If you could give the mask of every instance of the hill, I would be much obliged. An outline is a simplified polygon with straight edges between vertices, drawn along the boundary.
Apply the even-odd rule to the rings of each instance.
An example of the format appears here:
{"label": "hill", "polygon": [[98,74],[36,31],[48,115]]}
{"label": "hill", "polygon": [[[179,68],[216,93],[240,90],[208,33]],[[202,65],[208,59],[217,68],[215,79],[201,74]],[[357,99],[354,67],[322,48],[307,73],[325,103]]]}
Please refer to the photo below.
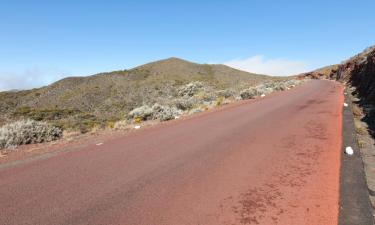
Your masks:
{"label": "hill", "polygon": [[335,75],[339,66],[338,64],[334,64],[336,65],[331,65],[323,67],[307,73],[305,73],[299,76],[306,77],[313,79],[332,79]]}
{"label": "hill", "polygon": [[45,120],[52,121],[58,125],[66,128],[79,126],[90,127],[118,120],[125,117],[131,110],[145,104],[161,103],[176,97],[179,88],[193,81],[203,82],[211,92],[226,90],[237,92],[244,88],[255,85],[266,80],[277,79],[262,75],[254,74],[234,69],[224,65],[195,64],[175,57],[146,64],[129,70],[108,72],[85,77],[71,77],[63,79],[45,87],[29,90],[13,92],[0,92],[0,124],[19,118],[31,118],[37,120]]}

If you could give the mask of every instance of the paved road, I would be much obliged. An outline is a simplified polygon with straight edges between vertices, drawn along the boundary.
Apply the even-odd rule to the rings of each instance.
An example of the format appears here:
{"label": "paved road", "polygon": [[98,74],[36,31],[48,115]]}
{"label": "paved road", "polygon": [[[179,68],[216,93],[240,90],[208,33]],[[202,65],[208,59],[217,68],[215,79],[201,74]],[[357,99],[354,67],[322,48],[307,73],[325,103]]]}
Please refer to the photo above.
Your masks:
{"label": "paved road", "polygon": [[339,191],[339,177],[342,109],[343,99],[341,85],[330,81],[312,81],[290,91],[278,93],[260,100],[251,100],[229,106],[211,113],[204,113],[194,117],[131,133],[120,139],[113,140],[100,146],[93,145],[82,150],[64,153],[50,158],[0,170],[0,224],[9,225],[36,224],[40,225],[79,224],[180,225],[259,224],[312,224],[337,224]]}

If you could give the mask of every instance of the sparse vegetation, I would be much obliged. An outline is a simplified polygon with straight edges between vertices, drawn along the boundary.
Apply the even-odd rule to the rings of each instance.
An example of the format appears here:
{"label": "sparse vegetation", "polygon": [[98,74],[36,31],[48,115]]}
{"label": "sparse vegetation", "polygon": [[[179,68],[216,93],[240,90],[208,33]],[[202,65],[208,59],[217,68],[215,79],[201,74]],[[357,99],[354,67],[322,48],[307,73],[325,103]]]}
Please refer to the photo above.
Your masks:
{"label": "sparse vegetation", "polygon": [[204,87],[203,83],[198,81],[193,81],[195,82],[191,82],[186,85],[183,86],[178,89],[178,95],[181,96],[188,96],[192,97],[193,96]]}
{"label": "sparse vegetation", "polygon": [[[187,110],[195,107],[195,94],[200,91],[204,91],[205,99],[214,97],[216,91],[230,89],[233,93],[247,87],[256,85],[263,81],[281,79],[239,71],[223,65],[201,65],[174,58],[170,58],[141,66],[130,70],[122,70],[85,77],[72,77],[63,79],[48,86],[32,90],[12,92],[0,92],[0,121],[13,121],[25,118],[41,121],[46,121],[59,126],[63,129],[79,129],[86,133],[92,126],[106,127],[108,121],[115,121],[122,120],[130,111],[143,105],[151,106],[157,103],[170,106],[174,99],[181,97],[180,102],[175,105],[179,110]],[[90,118],[83,118],[85,114],[91,115]],[[230,93],[224,93],[227,97]]]}
{"label": "sparse vegetation", "polygon": [[244,72],[222,65],[199,65],[175,58],[171,58],[137,67],[131,70],[117,71],[86,77],[76,77],[66,78],[48,86],[27,91],[9,92],[0,92],[0,125],[19,120],[28,120],[48,122],[52,126],[64,131],[85,133],[104,128],[117,129],[124,129],[133,123],[137,124],[147,120],[157,120],[164,121],[173,119],[182,114],[200,112],[239,99],[254,98],[263,94],[267,94],[277,90],[283,90],[297,82],[283,78],[271,77]]}
{"label": "sparse vegetation", "polygon": [[354,119],[354,123],[355,129],[358,134],[363,135],[367,134],[367,129],[364,127],[359,119]]}
{"label": "sparse vegetation", "polygon": [[266,95],[276,91],[283,91],[294,87],[302,83],[302,81],[301,80],[291,79],[291,80],[272,82],[266,82],[262,84],[242,90],[240,93],[240,98],[245,100],[246,99],[252,99],[258,97],[256,96]]}
{"label": "sparse vegetation", "polygon": [[357,139],[357,143],[359,148],[364,148],[365,146],[365,142],[361,140]]}
{"label": "sparse vegetation", "polygon": [[352,112],[355,118],[359,118],[362,117],[363,114],[362,111],[358,106],[359,105],[353,104],[352,105]]}
{"label": "sparse vegetation", "polygon": [[129,117],[132,118],[140,118],[142,120],[146,120],[152,118],[153,114],[153,109],[147,105],[143,105],[143,106],[136,108],[129,112]]}
{"label": "sparse vegetation", "polygon": [[127,129],[128,123],[126,120],[121,120],[116,122],[115,121],[114,128],[114,129],[118,130],[122,130]]}
{"label": "sparse vegetation", "polygon": [[142,119],[139,117],[135,117],[134,119],[134,123],[137,124],[141,123]]}
{"label": "sparse vegetation", "polygon": [[27,144],[47,142],[59,139],[62,135],[62,130],[45,122],[41,122],[32,120],[20,120],[22,121],[17,121],[13,123],[8,124],[0,128],[0,148],[13,148],[20,145]]}
{"label": "sparse vegetation", "polygon": [[154,104],[152,108],[153,112],[153,119],[158,119],[161,121],[165,121],[173,119],[177,116],[181,115],[182,113],[182,111],[177,109],[176,107],[164,106],[160,105],[156,103],[157,104]]}

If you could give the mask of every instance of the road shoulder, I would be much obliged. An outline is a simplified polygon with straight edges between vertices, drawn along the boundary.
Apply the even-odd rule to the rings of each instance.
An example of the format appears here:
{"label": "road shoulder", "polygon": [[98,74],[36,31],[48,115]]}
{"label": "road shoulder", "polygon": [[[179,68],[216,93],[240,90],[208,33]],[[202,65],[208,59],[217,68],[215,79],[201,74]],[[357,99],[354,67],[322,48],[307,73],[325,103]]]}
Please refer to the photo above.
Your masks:
{"label": "road shoulder", "polygon": [[[356,132],[355,132],[353,116],[350,105],[351,103],[348,96],[346,94],[345,100],[349,105],[349,107],[344,107],[343,112],[343,120],[342,147],[341,156],[340,179],[339,220],[339,225],[362,225],[373,224],[373,220],[371,210],[371,206],[369,198],[369,194],[366,182],[362,158],[356,138]],[[350,155],[344,154],[344,148],[350,145],[354,150],[354,154]]]}

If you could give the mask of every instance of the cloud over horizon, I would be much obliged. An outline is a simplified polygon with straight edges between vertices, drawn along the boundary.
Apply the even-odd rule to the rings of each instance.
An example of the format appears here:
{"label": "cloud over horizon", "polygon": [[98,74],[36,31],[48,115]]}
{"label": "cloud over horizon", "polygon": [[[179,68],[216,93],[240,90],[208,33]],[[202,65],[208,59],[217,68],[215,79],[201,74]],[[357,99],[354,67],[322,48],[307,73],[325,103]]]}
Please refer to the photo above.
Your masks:
{"label": "cloud over horizon", "polygon": [[42,70],[38,68],[30,68],[32,69],[27,69],[21,72],[14,72],[0,71],[0,91],[7,91],[16,89],[17,90],[24,90],[41,87],[52,83],[67,76],[60,72],[62,71],[48,70]]}
{"label": "cloud over horizon", "polygon": [[311,69],[309,65],[306,61],[295,60],[291,60],[283,58],[268,59],[262,55],[256,55],[251,57],[243,59],[236,59],[225,62],[223,64],[237,69],[249,72],[268,75],[277,76],[287,76],[294,75],[310,71]]}

